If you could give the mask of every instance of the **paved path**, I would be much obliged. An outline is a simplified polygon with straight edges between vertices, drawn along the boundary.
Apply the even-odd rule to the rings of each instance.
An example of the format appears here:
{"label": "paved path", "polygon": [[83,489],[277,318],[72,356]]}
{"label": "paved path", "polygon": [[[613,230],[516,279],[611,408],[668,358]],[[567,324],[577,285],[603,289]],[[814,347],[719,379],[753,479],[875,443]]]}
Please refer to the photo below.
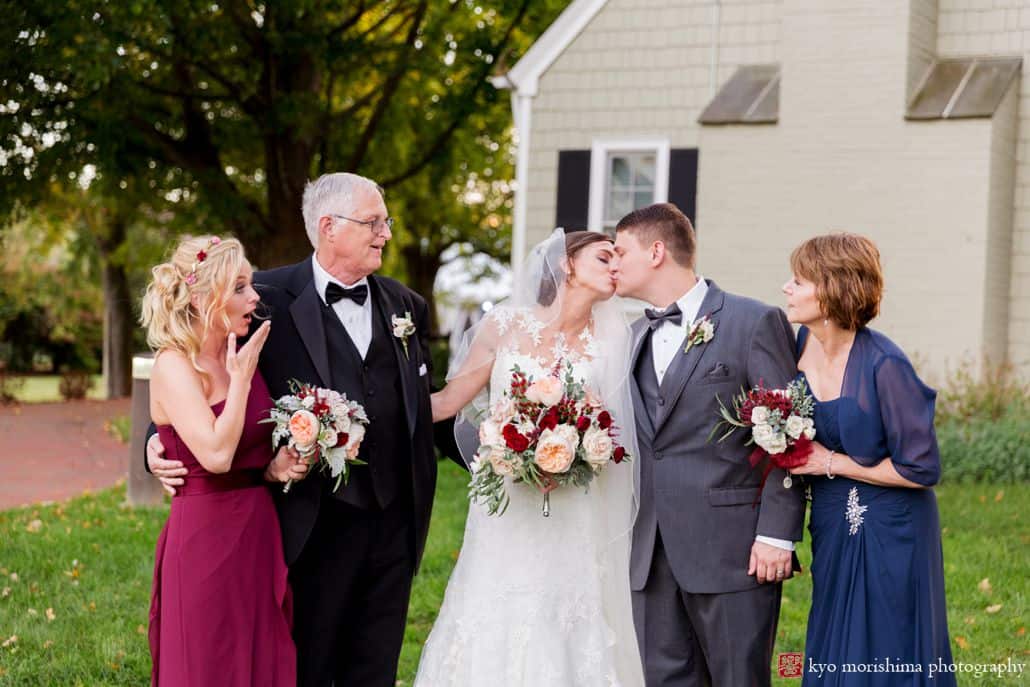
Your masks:
{"label": "paved path", "polygon": [[81,494],[86,489],[97,490],[112,486],[127,475],[128,446],[119,442],[104,429],[105,422],[119,415],[128,415],[130,411],[130,398],[112,401],[78,401],[59,403],[25,404],[17,406],[0,406],[0,510],[47,500],[61,500]]}

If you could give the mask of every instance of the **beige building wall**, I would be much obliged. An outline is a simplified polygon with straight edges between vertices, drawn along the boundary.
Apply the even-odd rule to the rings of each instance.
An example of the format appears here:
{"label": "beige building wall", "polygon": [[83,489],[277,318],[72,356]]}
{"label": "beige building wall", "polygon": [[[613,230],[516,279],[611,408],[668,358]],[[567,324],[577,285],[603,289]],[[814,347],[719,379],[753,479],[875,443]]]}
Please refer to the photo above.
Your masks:
{"label": "beige building wall", "polygon": [[992,126],[990,120],[908,122],[904,118],[907,91],[908,11],[906,4],[864,0],[836,3],[831,10],[820,0],[787,0],[784,4],[780,123],[767,127],[706,127],[701,136],[698,214],[705,220],[699,237],[701,270],[720,279],[726,287],[774,303],[781,302],[779,287],[789,275],[789,251],[806,237],[838,229],[867,234],[880,245],[887,285],[881,316],[871,325],[890,335],[905,349],[935,369],[964,351],[977,352],[984,343],[980,318],[983,314]]}
{"label": "beige building wall", "polygon": [[610,0],[540,79],[539,95],[533,101],[528,192],[527,237],[530,246],[554,230],[558,151],[562,149],[590,149],[594,138],[668,137],[673,148],[698,147],[700,128],[697,118],[718,87],[742,64],[773,63],[779,60],[781,3],[774,0],[723,0],[719,20],[716,76],[713,84],[712,73],[715,16],[711,0],[682,0],[657,3],[652,0]]}
{"label": "beige building wall", "polygon": [[[1018,122],[1016,135],[1012,237],[1009,259],[1011,280],[1008,289],[1008,358],[1025,372],[1030,371],[1030,2],[1022,0],[939,0],[938,33],[938,50],[941,56],[950,57],[990,55],[1022,56],[1024,61],[1019,83],[1013,85],[1022,98],[1011,104]],[[995,120],[1004,113],[998,111]]]}
{"label": "beige building wall", "polygon": [[[904,119],[905,105],[933,56],[1030,55],[1030,4],[1025,0],[958,0],[835,0],[722,0],[718,18],[710,0],[610,0],[542,76],[532,107],[527,204],[527,240],[530,245],[548,235],[555,223],[558,150],[589,149],[596,138],[667,138],[672,148],[699,147],[698,195],[699,269],[725,287],[778,305],[791,248],[806,237],[832,229],[868,233],[882,247],[888,287],[881,316],[874,324],[936,369],[967,355],[1008,356],[1030,368],[1030,64],[993,119],[909,122]],[[782,63],[779,124],[764,126],[700,127],[699,113],[740,64]],[[1005,194],[1015,197],[1006,223]],[[1015,160],[1007,146],[1016,137]]]}

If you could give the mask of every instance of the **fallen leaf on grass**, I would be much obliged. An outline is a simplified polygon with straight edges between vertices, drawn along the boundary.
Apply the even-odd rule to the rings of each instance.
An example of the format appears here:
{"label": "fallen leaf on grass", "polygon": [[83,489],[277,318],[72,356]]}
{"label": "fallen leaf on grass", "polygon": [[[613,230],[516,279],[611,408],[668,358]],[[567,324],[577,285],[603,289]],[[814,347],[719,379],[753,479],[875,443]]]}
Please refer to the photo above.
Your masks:
{"label": "fallen leaf on grass", "polygon": [[0,643],[0,647],[5,648],[9,647],[17,642],[17,635],[12,635],[2,643]]}
{"label": "fallen leaf on grass", "polygon": [[4,587],[0,593],[0,598],[4,598],[8,597],[11,593],[11,588],[9,587]]}
{"label": "fallen leaf on grass", "polygon": [[995,502],[999,502],[1003,499],[1004,495],[1004,491],[1003,490],[999,490],[996,494],[994,500]]}
{"label": "fallen leaf on grass", "polygon": [[53,640],[47,640],[43,645],[43,649],[51,648],[50,647],[54,644]]}
{"label": "fallen leaf on grass", "polygon": [[965,650],[969,649],[970,644],[966,638],[962,636],[956,636],[955,639],[956,644],[962,649]]}
{"label": "fallen leaf on grass", "polygon": [[992,587],[989,581],[989,578],[984,578],[978,585],[978,589],[982,592],[989,595],[992,591]]}
{"label": "fallen leaf on grass", "polygon": [[973,625],[976,623],[976,619],[974,617],[970,616],[965,618],[964,622],[968,625]]}
{"label": "fallen leaf on grass", "polygon": [[991,614],[996,613],[1002,609],[1002,604],[995,604],[989,606],[985,608],[986,613]]}
{"label": "fallen leaf on grass", "polygon": [[9,577],[13,582],[17,582],[19,581],[19,577],[17,573],[16,572],[12,572]]}
{"label": "fallen leaf on grass", "polygon": [[39,614],[38,613],[34,608],[28,608],[27,610],[27,614],[31,616],[35,616]]}
{"label": "fallen leaf on grass", "polygon": [[138,625],[136,629],[137,633],[143,635],[147,633],[146,627],[144,625],[140,624],[141,625]]}
{"label": "fallen leaf on grass", "polygon": [[981,494],[979,497],[980,504],[981,503],[986,503],[986,495]]}
{"label": "fallen leaf on grass", "polygon": [[1020,628],[1015,632],[1015,636],[1020,637],[1025,636],[1026,632],[1026,630],[1025,626]]}
{"label": "fallen leaf on grass", "polygon": [[26,531],[32,533],[38,532],[42,529],[43,523],[41,519],[35,519],[30,521],[26,527]]}
{"label": "fallen leaf on grass", "polygon": [[56,615],[52,608],[46,608],[45,615],[48,621],[52,622],[56,619]]}

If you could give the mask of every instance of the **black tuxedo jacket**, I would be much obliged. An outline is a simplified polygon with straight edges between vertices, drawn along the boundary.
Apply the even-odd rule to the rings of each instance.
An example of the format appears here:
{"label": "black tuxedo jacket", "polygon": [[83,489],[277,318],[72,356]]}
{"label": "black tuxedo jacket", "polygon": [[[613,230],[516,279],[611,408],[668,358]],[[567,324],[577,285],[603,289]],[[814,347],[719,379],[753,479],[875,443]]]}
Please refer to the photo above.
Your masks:
{"label": "black tuxedo jacket", "polygon": [[[408,354],[404,352],[400,339],[391,337],[401,373],[403,395],[395,401],[403,404],[408,426],[397,430],[407,433],[413,494],[414,539],[416,568],[421,558],[428,532],[437,473],[433,440],[433,428],[430,401],[431,358],[428,343],[429,318],[427,304],[418,294],[392,279],[370,274],[369,279],[373,302],[373,317],[384,317],[389,327],[391,315],[411,314],[417,332],[408,340]],[[293,379],[327,388],[331,387],[329,356],[321,310],[324,306],[314,284],[311,257],[299,263],[254,274],[254,284],[272,321],[270,334],[261,353],[259,368],[274,398],[290,393],[289,380]],[[300,554],[313,528],[322,498],[329,498],[324,478],[316,468],[308,478],[294,485],[288,495],[274,489],[282,529],[286,562],[291,565]]]}

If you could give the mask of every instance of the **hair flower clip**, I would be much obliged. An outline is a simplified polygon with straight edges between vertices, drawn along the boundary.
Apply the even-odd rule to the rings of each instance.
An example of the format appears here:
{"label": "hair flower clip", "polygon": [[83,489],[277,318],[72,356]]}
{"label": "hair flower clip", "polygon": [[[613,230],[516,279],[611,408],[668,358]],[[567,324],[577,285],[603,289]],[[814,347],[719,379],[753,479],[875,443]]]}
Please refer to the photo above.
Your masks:
{"label": "hair flower clip", "polygon": [[197,252],[196,259],[191,266],[191,270],[185,278],[185,284],[192,286],[197,282],[197,270],[201,264],[205,261],[208,255],[207,252],[214,246],[221,244],[221,240],[218,236],[213,236],[208,241],[204,249]]}

